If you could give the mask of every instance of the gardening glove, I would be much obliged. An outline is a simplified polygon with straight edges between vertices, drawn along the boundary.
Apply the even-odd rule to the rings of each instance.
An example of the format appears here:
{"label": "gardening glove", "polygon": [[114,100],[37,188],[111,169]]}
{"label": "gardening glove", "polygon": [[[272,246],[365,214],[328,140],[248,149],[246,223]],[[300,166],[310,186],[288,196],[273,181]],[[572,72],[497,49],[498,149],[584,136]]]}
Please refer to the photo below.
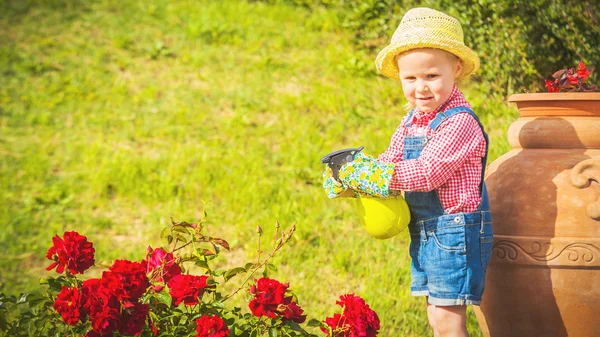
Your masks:
{"label": "gardening glove", "polygon": [[339,173],[340,182],[346,186],[359,193],[368,195],[373,197],[384,198],[394,197],[397,194],[389,190],[389,186],[393,175],[396,164],[392,163],[385,163],[377,161],[373,160],[352,161],[341,166]]}
{"label": "gardening glove", "polygon": [[346,187],[341,183],[335,180],[332,175],[332,170],[327,165],[325,171],[323,174],[324,181],[323,183],[323,187],[327,195],[330,199],[341,197],[355,197],[355,193],[350,189]]}
{"label": "gardening glove", "polygon": [[355,154],[354,158],[352,162],[354,163],[371,162],[376,161],[376,158],[373,157],[365,153],[360,152],[356,154]]}
{"label": "gardening glove", "polygon": [[[356,197],[356,193],[348,188],[338,181],[333,177],[333,173],[330,167],[327,164],[323,177],[324,179],[323,186],[329,198],[348,197]],[[361,163],[362,162],[370,162],[375,161],[375,158],[367,154],[359,152],[354,155],[353,162]]]}

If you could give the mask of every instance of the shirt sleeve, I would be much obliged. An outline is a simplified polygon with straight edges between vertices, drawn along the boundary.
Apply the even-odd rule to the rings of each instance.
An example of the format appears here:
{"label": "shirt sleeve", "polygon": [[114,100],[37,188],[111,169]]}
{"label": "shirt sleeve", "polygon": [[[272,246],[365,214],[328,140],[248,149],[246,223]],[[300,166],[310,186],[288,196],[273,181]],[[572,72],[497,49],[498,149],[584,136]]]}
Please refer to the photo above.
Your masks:
{"label": "shirt sleeve", "polygon": [[458,169],[468,160],[474,156],[480,158],[485,155],[485,139],[478,123],[469,113],[460,113],[448,119],[441,124],[430,139],[418,158],[399,162],[395,167],[394,174],[390,183],[390,190],[417,191],[432,191],[444,184],[452,175]]}
{"label": "shirt sleeve", "polygon": [[392,136],[389,147],[383,153],[378,156],[377,161],[388,163],[396,163],[402,161],[402,156],[404,137],[405,126],[407,117],[406,116],[401,120],[400,124]]}

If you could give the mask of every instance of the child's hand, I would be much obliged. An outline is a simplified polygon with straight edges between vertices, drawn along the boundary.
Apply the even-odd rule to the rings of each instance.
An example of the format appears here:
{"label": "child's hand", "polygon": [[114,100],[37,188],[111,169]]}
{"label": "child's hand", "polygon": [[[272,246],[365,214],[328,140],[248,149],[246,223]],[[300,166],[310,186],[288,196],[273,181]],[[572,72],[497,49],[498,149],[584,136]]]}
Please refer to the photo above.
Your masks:
{"label": "child's hand", "polygon": [[322,178],[324,178],[323,187],[327,194],[328,198],[349,197],[354,197],[356,196],[354,192],[346,187],[341,183],[335,180],[332,175],[332,171],[327,165],[324,173]]}
{"label": "child's hand", "polygon": [[342,185],[348,187],[357,192],[366,194],[374,197],[385,198],[393,197],[389,190],[389,185],[393,176],[394,170],[396,164],[379,162],[374,159],[357,161],[356,159],[352,162],[345,164],[340,168],[339,177]]}

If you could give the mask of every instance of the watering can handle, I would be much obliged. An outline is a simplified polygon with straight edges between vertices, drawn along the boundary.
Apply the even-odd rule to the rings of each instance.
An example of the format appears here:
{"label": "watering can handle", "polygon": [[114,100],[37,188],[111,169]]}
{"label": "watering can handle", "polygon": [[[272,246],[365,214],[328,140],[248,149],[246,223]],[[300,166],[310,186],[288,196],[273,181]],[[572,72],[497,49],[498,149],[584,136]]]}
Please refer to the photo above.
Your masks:
{"label": "watering can handle", "polygon": [[336,151],[330,153],[321,158],[321,162],[328,165],[331,168],[334,179],[339,181],[338,174],[340,168],[344,163],[350,162],[354,160],[354,156],[364,148],[364,146],[361,146],[357,148],[349,148]]}

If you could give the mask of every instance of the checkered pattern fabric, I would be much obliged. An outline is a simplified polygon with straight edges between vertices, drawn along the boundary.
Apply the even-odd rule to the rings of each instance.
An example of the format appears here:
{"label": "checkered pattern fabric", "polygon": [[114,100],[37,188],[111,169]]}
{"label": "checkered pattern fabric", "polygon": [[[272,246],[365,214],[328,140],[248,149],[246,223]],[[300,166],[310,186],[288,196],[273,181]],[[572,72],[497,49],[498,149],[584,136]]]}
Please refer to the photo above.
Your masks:
{"label": "checkered pattern fabric", "polygon": [[[477,121],[467,113],[460,113],[449,118],[445,121],[434,131],[428,125],[438,112],[461,106],[471,107],[455,85],[450,98],[436,110],[430,113],[423,113],[416,110],[412,117],[412,125],[406,127],[408,115],[403,118],[399,126],[393,135],[388,149],[378,157],[378,161],[397,163],[389,188],[391,190],[416,191],[426,191],[437,190],[440,201],[447,213],[472,212],[476,210],[480,202],[479,187],[481,176],[482,164],[481,160],[485,155],[486,148],[485,139]],[[403,145],[405,136],[426,136],[431,137],[418,159],[403,160]]]}

